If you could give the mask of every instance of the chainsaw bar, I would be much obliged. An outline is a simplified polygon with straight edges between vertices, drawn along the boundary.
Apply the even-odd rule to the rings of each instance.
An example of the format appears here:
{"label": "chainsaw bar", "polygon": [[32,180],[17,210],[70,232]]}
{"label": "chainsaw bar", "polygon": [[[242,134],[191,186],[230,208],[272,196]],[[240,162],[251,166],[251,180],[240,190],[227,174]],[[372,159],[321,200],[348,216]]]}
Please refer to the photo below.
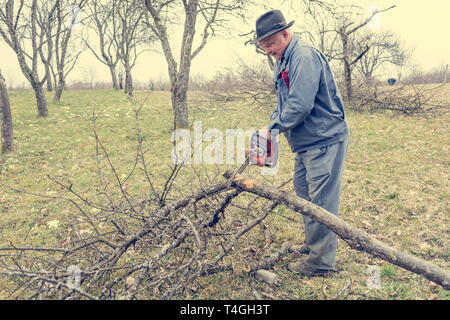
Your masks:
{"label": "chainsaw bar", "polygon": [[248,165],[250,162],[250,158],[251,157],[247,156],[245,161],[233,174],[228,180],[227,185],[227,187],[230,187],[232,183],[232,181],[236,176],[237,175],[242,173]]}
{"label": "chainsaw bar", "polygon": [[276,140],[269,135],[269,138],[265,138],[259,135],[257,130],[253,135],[250,141],[250,149],[247,153],[245,162],[241,166],[229,179],[227,183],[228,189],[231,185],[233,180],[237,175],[242,173],[250,163],[254,165],[258,165],[260,167],[267,167],[272,168],[276,166],[278,158],[278,144]]}

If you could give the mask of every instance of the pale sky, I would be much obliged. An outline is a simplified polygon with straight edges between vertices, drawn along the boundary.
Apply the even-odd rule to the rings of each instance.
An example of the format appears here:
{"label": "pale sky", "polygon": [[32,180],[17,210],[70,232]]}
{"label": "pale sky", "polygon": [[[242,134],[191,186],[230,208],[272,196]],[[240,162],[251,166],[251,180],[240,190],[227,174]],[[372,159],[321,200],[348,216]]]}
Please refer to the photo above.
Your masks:
{"label": "pale sky", "polygon": [[[414,60],[422,69],[426,70],[444,64],[450,63],[450,38],[448,34],[450,30],[450,21],[448,17],[450,10],[450,0],[398,0],[394,1],[382,0],[375,0],[371,1],[358,1],[359,6],[367,5],[368,11],[370,6],[376,6],[381,9],[395,4],[397,7],[379,15],[378,26],[382,29],[388,29],[396,33],[406,46],[415,48]],[[300,31],[301,21],[295,19],[297,10],[301,12],[301,7],[293,11],[288,7],[280,5],[278,1],[270,1],[272,7],[266,7],[256,8],[248,12],[248,24],[234,25],[229,39],[218,38],[211,40],[202,52],[194,59],[192,64],[191,75],[201,74],[208,78],[214,75],[217,71],[236,66],[236,56],[249,61],[256,61],[263,57],[255,53],[253,46],[243,46],[243,40],[237,34],[252,30],[257,17],[268,9],[277,8],[282,10],[287,21],[297,20],[293,27],[293,31]],[[133,72],[134,80],[146,83],[150,80],[168,79],[167,72],[167,65],[162,54],[142,54]],[[68,82],[86,79],[90,73],[94,73],[97,80],[102,81],[109,81],[109,72],[106,66],[95,59],[90,51],[85,51],[80,58],[76,69],[69,75]],[[10,48],[0,41],[1,58],[0,67],[8,83],[16,84],[26,81],[19,68],[16,57]],[[179,50],[174,48],[174,55],[178,58]],[[197,36],[201,34],[200,29]],[[156,43],[159,49],[160,45]]]}

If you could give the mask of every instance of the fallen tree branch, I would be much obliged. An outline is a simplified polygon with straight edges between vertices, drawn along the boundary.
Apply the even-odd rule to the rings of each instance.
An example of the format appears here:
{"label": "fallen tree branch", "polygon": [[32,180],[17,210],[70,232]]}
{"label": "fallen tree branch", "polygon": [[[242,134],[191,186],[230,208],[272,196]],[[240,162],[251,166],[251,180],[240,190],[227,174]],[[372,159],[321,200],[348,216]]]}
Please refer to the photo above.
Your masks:
{"label": "fallen tree branch", "polygon": [[[324,225],[334,232],[352,248],[361,251],[365,252],[389,262],[414,273],[421,275],[430,280],[442,286],[448,291],[450,288],[450,272],[439,267],[432,263],[423,260],[391,247],[372,237],[363,231],[353,227],[337,216],[325,210],[320,207],[292,194],[276,189],[264,184],[260,181],[242,176],[238,176],[233,179],[233,185],[246,191],[263,197],[282,204],[295,211],[307,216]],[[230,178],[232,174],[229,170],[223,174],[226,179]]]}

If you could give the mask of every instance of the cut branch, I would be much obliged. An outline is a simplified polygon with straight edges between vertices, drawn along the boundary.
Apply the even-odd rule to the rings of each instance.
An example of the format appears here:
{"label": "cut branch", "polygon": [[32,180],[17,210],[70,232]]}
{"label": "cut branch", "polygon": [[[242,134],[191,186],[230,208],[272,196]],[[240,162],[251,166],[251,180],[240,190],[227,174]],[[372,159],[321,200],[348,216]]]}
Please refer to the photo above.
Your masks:
{"label": "cut branch", "polygon": [[[363,231],[354,228],[337,216],[332,214],[318,206],[292,194],[273,188],[258,181],[247,177],[239,176],[233,180],[234,185],[246,191],[283,204],[293,210],[307,216],[324,225],[334,232],[352,248],[361,251],[365,252],[389,262],[414,273],[421,275],[430,280],[442,286],[448,291],[450,288],[450,272],[439,267],[432,263],[423,260],[391,247],[372,237]],[[227,171],[223,176],[227,179],[231,177],[231,172]]]}

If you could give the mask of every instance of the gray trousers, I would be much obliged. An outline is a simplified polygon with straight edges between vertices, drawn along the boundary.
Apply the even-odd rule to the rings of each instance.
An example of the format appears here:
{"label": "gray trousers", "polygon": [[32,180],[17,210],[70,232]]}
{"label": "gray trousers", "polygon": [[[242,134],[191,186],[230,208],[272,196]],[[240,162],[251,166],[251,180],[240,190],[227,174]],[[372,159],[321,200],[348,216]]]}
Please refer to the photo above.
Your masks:
{"label": "gray trousers", "polygon": [[[319,206],[336,215],[338,214],[339,202],[343,168],[347,151],[349,138],[347,137],[337,143],[317,149],[308,150],[303,152],[297,153],[295,158],[294,187],[298,196]],[[337,245],[336,234],[323,225],[304,215],[305,244],[310,251],[306,264],[315,269],[330,270],[334,270]]]}

